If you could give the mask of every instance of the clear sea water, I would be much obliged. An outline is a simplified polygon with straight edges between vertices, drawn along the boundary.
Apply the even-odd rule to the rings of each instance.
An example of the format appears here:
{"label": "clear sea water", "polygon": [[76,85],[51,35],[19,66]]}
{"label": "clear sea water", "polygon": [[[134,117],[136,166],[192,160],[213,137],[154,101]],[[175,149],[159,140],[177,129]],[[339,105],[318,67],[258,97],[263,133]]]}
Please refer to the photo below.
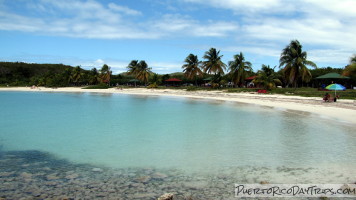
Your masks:
{"label": "clear sea water", "polygon": [[[74,162],[114,168],[147,168],[178,169],[191,173],[217,173],[236,168],[278,169],[282,167],[290,169],[303,169],[314,168],[324,172],[331,177],[315,177],[315,181],[356,181],[356,173],[354,169],[356,165],[356,126],[332,120],[308,113],[285,110],[246,104],[231,103],[219,101],[206,101],[184,98],[162,97],[152,97],[116,94],[84,93],[0,92],[0,146],[3,151],[24,150],[37,150],[50,153],[59,158]],[[289,182],[281,176],[279,180]],[[334,178],[341,176],[341,180]]]}

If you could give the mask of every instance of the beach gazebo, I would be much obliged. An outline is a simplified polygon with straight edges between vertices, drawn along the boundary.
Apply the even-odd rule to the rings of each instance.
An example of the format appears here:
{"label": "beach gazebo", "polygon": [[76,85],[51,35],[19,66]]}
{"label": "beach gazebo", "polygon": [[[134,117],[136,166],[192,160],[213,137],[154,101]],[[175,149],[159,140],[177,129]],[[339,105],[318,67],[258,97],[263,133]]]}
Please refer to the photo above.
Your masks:
{"label": "beach gazebo", "polygon": [[317,77],[315,78],[317,79],[349,79],[349,77],[343,76],[337,73],[330,73]]}
{"label": "beach gazebo", "polygon": [[167,83],[175,84],[173,85],[176,86],[176,84],[182,82],[182,80],[175,78],[171,78],[164,81]]}
{"label": "beach gazebo", "polygon": [[349,77],[343,76],[337,73],[329,73],[325,74],[321,76],[316,77],[315,79],[318,80],[323,83],[322,89],[326,89],[325,88],[326,85],[338,82],[340,83],[341,82],[345,84],[346,80],[350,79]]}
{"label": "beach gazebo", "polygon": [[250,76],[252,77],[248,77],[244,80],[248,81],[251,81],[255,79],[257,76]]}

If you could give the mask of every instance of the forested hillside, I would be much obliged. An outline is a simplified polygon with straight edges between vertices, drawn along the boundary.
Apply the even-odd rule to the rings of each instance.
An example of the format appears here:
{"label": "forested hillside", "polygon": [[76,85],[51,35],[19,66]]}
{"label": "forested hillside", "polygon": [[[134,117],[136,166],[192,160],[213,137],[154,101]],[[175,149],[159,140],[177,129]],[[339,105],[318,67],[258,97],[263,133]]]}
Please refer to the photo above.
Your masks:
{"label": "forested hillside", "polygon": [[61,86],[69,81],[64,80],[66,72],[69,72],[74,68],[71,66],[60,64],[40,64],[17,62],[0,62],[0,84],[5,85],[7,84],[16,86],[17,85],[35,85],[39,84],[46,85],[51,85],[62,82]]}

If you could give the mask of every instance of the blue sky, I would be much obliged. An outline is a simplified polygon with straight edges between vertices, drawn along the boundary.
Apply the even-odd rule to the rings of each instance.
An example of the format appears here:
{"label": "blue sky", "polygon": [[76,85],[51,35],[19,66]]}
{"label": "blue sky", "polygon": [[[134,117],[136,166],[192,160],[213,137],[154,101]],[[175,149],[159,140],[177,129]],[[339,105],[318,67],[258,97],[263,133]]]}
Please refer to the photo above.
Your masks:
{"label": "blue sky", "polygon": [[225,63],[233,59],[233,55],[243,52],[246,60],[251,62],[255,71],[261,68],[262,63],[273,67],[279,64],[279,57],[282,50],[291,40],[298,39],[308,53],[308,59],[315,62],[320,67],[343,67],[348,64],[350,57],[356,53],[356,0],[198,0],[38,0],[0,0],[0,61],[16,61],[42,63],[61,63],[75,66],[79,65],[86,69],[94,67],[100,68],[104,63],[109,65],[115,74],[126,71],[126,67],[131,60],[145,60],[154,72],[162,74],[180,71],[184,60],[190,53],[196,54],[202,60],[205,51],[212,47],[216,48],[221,51]]}

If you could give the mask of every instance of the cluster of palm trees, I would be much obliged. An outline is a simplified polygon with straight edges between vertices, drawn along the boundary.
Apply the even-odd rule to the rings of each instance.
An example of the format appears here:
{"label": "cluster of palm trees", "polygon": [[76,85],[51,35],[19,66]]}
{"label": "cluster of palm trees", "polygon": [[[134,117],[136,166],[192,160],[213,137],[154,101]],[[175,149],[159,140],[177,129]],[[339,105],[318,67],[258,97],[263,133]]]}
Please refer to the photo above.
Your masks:
{"label": "cluster of palm trees", "polygon": [[148,81],[151,73],[151,68],[148,67],[147,63],[143,60],[140,61],[136,60],[132,60],[129,64],[127,68],[128,68],[128,74],[130,75],[134,75],[136,78],[137,79],[147,84]]}
{"label": "cluster of palm trees", "polygon": [[[227,75],[228,79],[235,87],[243,84],[246,78],[252,71],[252,66],[251,62],[245,60],[245,58],[242,52],[233,56],[233,60],[228,62],[228,65],[222,62],[220,52],[213,48],[208,51],[203,56],[204,61],[200,61],[196,55],[190,54],[187,57],[184,61],[185,63],[182,67],[185,75],[188,79],[193,80],[201,76],[205,73],[214,75],[212,80],[216,80],[214,84],[222,84],[220,83],[216,83],[216,81],[221,81],[221,77],[225,72],[228,67]],[[309,82],[311,78],[311,74],[306,66],[308,65],[313,67],[317,66],[312,62],[307,59],[307,53],[302,50],[302,46],[298,40],[294,40],[284,48],[281,54],[279,67],[283,69],[284,78],[287,82],[295,87],[300,78],[304,82]],[[273,68],[262,64],[262,69],[258,71],[254,82],[267,88],[271,89],[282,82],[277,78]]]}
{"label": "cluster of palm trees", "polygon": [[[192,80],[197,78],[197,77],[201,76],[205,73],[214,75],[212,80],[213,84],[221,84],[217,81],[221,81],[221,76],[225,74],[225,72],[227,65],[221,60],[222,56],[219,51],[214,48],[212,48],[205,53],[203,57],[204,61],[199,61],[197,55],[189,54],[185,60],[185,64],[182,66],[184,74],[187,78]],[[242,52],[234,56],[234,60],[229,62],[228,65],[229,72],[228,73],[231,79],[231,81],[234,85],[238,85],[242,83],[246,77],[248,71],[252,71],[251,63],[247,61],[246,62]]]}
{"label": "cluster of palm trees", "polygon": [[76,67],[72,69],[69,68],[65,70],[65,76],[69,78],[67,78],[69,84],[73,83],[71,84],[77,85],[83,82],[83,80],[87,80],[89,84],[94,85],[101,83],[104,83],[110,85],[110,81],[112,73],[111,68],[107,65],[105,63],[99,71],[95,68],[91,69],[88,74],[79,66]]}

